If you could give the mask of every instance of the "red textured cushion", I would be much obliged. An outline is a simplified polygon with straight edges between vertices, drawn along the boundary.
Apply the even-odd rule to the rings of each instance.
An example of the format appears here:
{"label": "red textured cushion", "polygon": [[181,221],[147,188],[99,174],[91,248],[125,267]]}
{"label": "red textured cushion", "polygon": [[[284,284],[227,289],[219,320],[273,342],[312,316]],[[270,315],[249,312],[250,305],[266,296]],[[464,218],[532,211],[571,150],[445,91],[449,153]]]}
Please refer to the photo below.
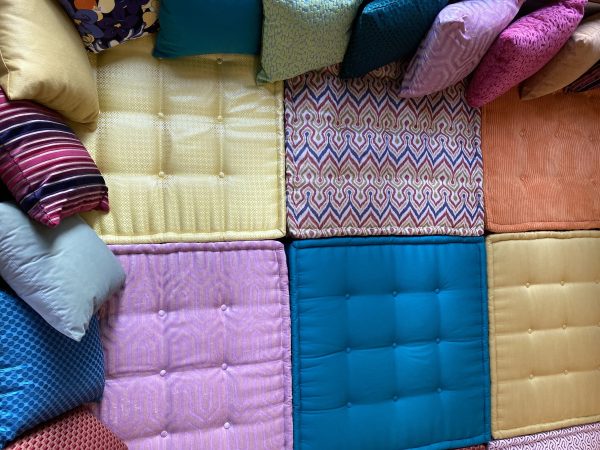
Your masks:
{"label": "red textured cushion", "polygon": [[33,219],[51,227],[58,225],[62,219],[75,214],[96,209],[108,211],[108,189],[101,174],[93,160],[81,142],[63,120],[59,114],[34,102],[26,101],[10,101],[0,88],[0,177],[17,201],[21,209]]}
{"label": "red textured cushion", "polygon": [[6,450],[63,450],[67,449],[80,450],[127,450],[127,446],[123,442],[84,407],[80,407],[41,425],[33,429],[6,447]]}

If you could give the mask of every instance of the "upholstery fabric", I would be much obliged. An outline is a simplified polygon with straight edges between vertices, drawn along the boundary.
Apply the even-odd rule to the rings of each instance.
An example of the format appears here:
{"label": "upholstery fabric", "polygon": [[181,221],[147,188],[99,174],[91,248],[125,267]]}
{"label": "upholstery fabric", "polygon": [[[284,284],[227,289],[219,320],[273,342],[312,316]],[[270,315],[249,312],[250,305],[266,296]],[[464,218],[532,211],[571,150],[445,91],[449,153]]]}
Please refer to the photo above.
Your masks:
{"label": "upholstery fabric", "polygon": [[600,88],[600,60],[592,68],[578,79],[572,83],[565,87],[565,92],[583,92],[592,90]]}
{"label": "upholstery fabric", "polygon": [[287,170],[288,225],[291,236],[301,238],[347,235],[424,234],[483,235],[483,207],[482,164],[480,142],[480,112],[467,105],[464,99],[464,84],[459,84],[432,96],[419,99],[400,99],[397,75],[401,70],[400,64],[391,64],[360,79],[344,80],[338,79],[336,67],[306,74],[286,82],[285,99]]}
{"label": "upholstery fabric", "polygon": [[534,230],[563,230],[600,228],[600,154],[597,149],[600,142],[600,98],[594,97],[556,94],[527,102],[519,102],[517,89],[513,90],[485,107],[483,112],[482,143],[484,162],[484,180],[486,229],[495,232],[508,232]]}
{"label": "upholstery fabric", "polygon": [[524,435],[600,421],[600,346],[600,257],[600,231],[574,231],[570,232],[545,232],[491,235],[487,239],[492,397],[492,433],[495,439]]}
{"label": "upholstery fabric", "polygon": [[110,191],[111,210],[109,214],[86,213],[85,218],[107,243],[154,243],[180,241],[218,241],[280,238],[285,234],[285,189],[283,129],[283,83],[255,86],[256,58],[248,56],[213,55],[160,61],[151,57],[153,39],[147,37],[126,43],[92,58],[96,67],[102,111],[95,134],[79,131],[83,141],[103,173]]}
{"label": "upholstery fabric", "polygon": [[495,39],[509,24],[516,15],[523,0],[466,0],[446,6],[437,16],[426,37],[421,43],[417,52],[412,59],[406,71],[402,84],[401,95],[405,97],[417,97],[427,95],[447,88],[459,82],[475,69]]}
{"label": "upholstery fabric", "polygon": [[96,209],[108,212],[108,190],[96,165],[79,140],[58,114],[33,102],[25,101],[9,101],[0,87],[0,178],[10,190],[22,209],[35,220],[51,227],[58,225],[62,219],[78,213]]}
{"label": "upholstery fabric", "polygon": [[75,342],[56,331],[25,303],[10,291],[2,287],[0,292],[0,365],[2,372],[0,379],[0,406],[2,410],[0,417],[0,448],[17,436],[39,424],[51,419],[84,403],[99,400],[102,395],[104,384],[104,373],[103,358],[97,317],[92,318],[88,332],[81,342]]}
{"label": "upholstery fabric", "polygon": [[486,450],[486,445],[482,445],[484,444],[481,445],[473,446],[461,448],[456,450]]}
{"label": "upholstery fabric", "polygon": [[489,439],[489,388],[484,238],[436,237],[371,237],[367,238],[339,238],[293,241],[289,249],[289,261],[292,327],[294,422],[294,446],[296,450],[311,449],[444,449],[482,443]]}
{"label": "upholstery fabric", "polygon": [[258,54],[260,50],[262,22],[262,4],[260,0],[213,0],[197,2],[192,2],[185,0],[162,0],[160,12],[160,20],[161,28],[158,34],[154,51],[154,56],[166,58],[205,54],[223,53],[240,54]]}
{"label": "upholstery fabric", "polygon": [[75,24],[87,49],[93,52],[99,52],[113,47],[129,40],[139,38],[158,29],[158,0],[58,0]]}
{"label": "upholstery fabric", "polygon": [[521,85],[521,98],[528,100],[552,93],[561,89],[583,76],[596,62],[600,61],[600,13],[584,19],[564,46],[555,57],[538,72]]}
{"label": "upholstery fabric", "polygon": [[0,0],[0,85],[10,100],[33,100],[54,110],[71,120],[93,127],[98,114],[98,97],[93,74],[79,36],[72,24],[56,0]]}
{"label": "upholstery fabric", "polygon": [[340,75],[344,78],[360,77],[375,69],[407,57],[411,57],[418,47],[421,40],[425,37],[438,13],[447,5],[448,0],[429,0],[425,2],[418,0],[369,0],[364,2],[354,22],[351,37],[341,66]]}
{"label": "upholstery fabric", "polygon": [[102,310],[101,327],[105,353],[107,379],[104,397],[98,411],[99,418],[133,449],[224,449],[292,450],[291,383],[289,301],[286,263],[282,244],[274,241],[254,242],[199,244],[160,244],[111,247],[125,267],[128,282],[122,295]]}
{"label": "upholstery fabric", "polygon": [[106,246],[86,223],[76,216],[67,219],[59,226],[53,229],[49,229],[33,222],[12,203],[0,203],[0,275],[24,301],[36,311],[53,327],[63,334],[77,341],[81,340],[93,315],[107,299],[123,285],[124,273],[118,262]]}
{"label": "upholstery fabric", "polygon": [[489,450],[570,450],[596,450],[600,448],[600,422],[595,424],[573,427],[527,436],[521,436],[509,439],[493,441],[489,443]]}
{"label": "upholstery fabric", "polygon": [[329,0],[325,2],[320,0],[263,0],[264,15],[262,37],[261,72],[257,75],[258,82],[267,82],[288,79],[312,70],[319,69],[342,61],[350,36],[352,24],[362,0]]}
{"label": "upholstery fabric", "polygon": [[6,450],[62,450],[66,449],[89,450],[127,450],[127,446],[120,440],[107,428],[85,407],[80,407],[41,425],[31,430],[6,447]]}
{"label": "upholstery fabric", "polygon": [[467,90],[467,100],[472,106],[479,107],[499,97],[541,69],[557,54],[573,33],[581,21],[587,0],[553,0],[543,7],[517,20],[504,30],[493,43],[474,73]]}

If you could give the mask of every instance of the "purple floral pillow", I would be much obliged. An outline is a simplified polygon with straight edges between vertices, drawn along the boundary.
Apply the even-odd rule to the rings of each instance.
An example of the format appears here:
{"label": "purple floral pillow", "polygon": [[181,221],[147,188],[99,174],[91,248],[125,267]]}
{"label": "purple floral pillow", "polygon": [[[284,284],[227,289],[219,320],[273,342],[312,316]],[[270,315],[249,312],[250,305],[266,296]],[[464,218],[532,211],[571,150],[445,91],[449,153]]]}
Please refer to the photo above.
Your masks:
{"label": "purple floral pillow", "polygon": [[84,43],[89,51],[97,53],[129,40],[135,39],[158,30],[158,0],[58,0],[75,23]]}

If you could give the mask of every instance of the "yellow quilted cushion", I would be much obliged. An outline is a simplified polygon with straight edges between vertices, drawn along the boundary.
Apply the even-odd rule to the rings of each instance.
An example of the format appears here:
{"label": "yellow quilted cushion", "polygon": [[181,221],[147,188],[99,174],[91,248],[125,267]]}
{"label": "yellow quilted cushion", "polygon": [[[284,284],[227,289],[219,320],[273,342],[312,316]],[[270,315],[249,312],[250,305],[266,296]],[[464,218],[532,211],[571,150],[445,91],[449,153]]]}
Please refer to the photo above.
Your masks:
{"label": "yellow quilted cushion", "polygon": [[575,232],[545,232],[491,235],[487,240],[490,332],[490,352],[492,387],[492,433],[495,439],[529,434],[576,425],[600,421],[600,231],[579,231]]}
{"label": "yellow quilted cushion", "polygon": [[78,131],[106,179],[109,189],[111,211],[107,214],[88,214],[85,218],[107,243],[138,243],[242,240],[280,238],[285,234],[283,119],[282,82],[256,87],[255,78],[257,59],[250,56],[215,55],[169,60],[152,59],[153,37],[132,41],[91,57],[92,65],[96,67],[100,107],[98,129],[93,133]]}

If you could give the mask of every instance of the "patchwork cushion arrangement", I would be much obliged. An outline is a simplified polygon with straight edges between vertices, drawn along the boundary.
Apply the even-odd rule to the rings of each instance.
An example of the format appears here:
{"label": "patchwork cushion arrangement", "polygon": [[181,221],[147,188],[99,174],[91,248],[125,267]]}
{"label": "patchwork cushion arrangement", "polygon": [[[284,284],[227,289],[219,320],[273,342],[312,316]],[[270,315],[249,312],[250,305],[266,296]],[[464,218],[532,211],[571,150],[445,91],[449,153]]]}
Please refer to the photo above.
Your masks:
{"label": "patchwork cushion arrangement", "polygon": [[289,296],[285,257],[282,244],[275,241],[201,244],[155,244],[112,247],[128,275],[123,295],[108,304],[101,319],[107,378],[105,394],[97,415],[132,449],[157,448],[291,450],[292,442]]}
{"label": "patchwork cushion arrangement", "polygon": [[495,439],[512,437],[600,421],[600,377],[598,371],[600,367],[600,301],[600,231],[573,231],[569,232],[545,232],[491,235],[487,240],[490,329],[490,351],[492,390],[492,433]]}
{"label": "patchwork cushion arrangement", "polygon": [[565,88],[565,92],[582,92],[589,91],[595,89],[600,88],[600,60],[592,68],[578,79],[569,85]]}
{"label": "patchwork cushion arrangement", "polygon": [[110,191],[111,210],[110,214],[90,213],[85,218],[107,243],[144,243],[186,241],[218,241],[280,238],[285,234],[285,211],[282,83],[255,86],[256,57],[213,55],[160,61],[151,56],[153,39],[147,37],[126,43],[92,57],[97,73],[101,110],[97,132],[89,133],[79,130],[82,139],[104,176]]}
{"label": "patchwork cushion arrangement", "polygon": [[447,4],[449,0],[430,0],[426,2],[418,0],[371,0],[363,3],[353,25],[351,37],[341,66],[340,75],[344,78],[360,77],[375,69],[409,56],[415,51],[430,28],[436,16]]}
{"label": "patchwork cushion arrangement", "polygon": [[260,50],[262,23],[262,5],[260,0],[241,1],[237,0],[227,0],[192,2],[185,0],[162,0],[160,11],[160,30],[158,34],[154,51],[154,56],[168,58],[195,55],[221,53],[244,54],[258,54]]}
{"label": "patchwork cushion arrangement", "polygon": [[465,104],[463,83],[431,96],[417,99],[401,99],[397,78],[402,69],[399,64],[391,64],[360,79],[343,80],[338,77],[337,66],[299,76],[286,82],[285,100],[287,171],[288,224],[290,236],[300,238],[347,235],[422,234],[483,235],[483,209],[482,164],[480,142],[480,112]]}
{"label": "patchwork cushion arrangement", "polygon": [[526,99],[533,99],[560,90],[585,74],[596,62],[600,61],[600,13],[585,18],[557,55],[536,74],[524,82],[521,88],[521,98]]}
{"label": "patchwork cushion arrangement", "polygon": [[526,436],[521,436],[513,438],[494,441],[490,442],[488,448],[491,450],[563,450],[567,449],[588,450],[596,450],[600,448],[600,423],[596,423],[589,425],[579,426]]}
{"label": "patchwork cushion arrangement", "polygon": [[58,0],[75,24],[87,49],[92,52],[99,52],[113,47],[129,40],[139,38],[158,29],[158,12],[159,4],[158,0]]}
{"label": "patchwork cushion arrangement", "polygon": [[479,107],[499,97],[541,69],[557,54],[573,33],[581,21],[587,0],[553,0],[540,8],[514,22],[501,33],[485,55],[474,73],[467,91],[467,98],[470,105]]}
{"label": "patchwork cushion arrangement", "polygon": [[329,0],[325,2],[320,0],[263,0],[264,13],[261,62],[262,68],[257,77],[258,82],[269,82],[291,78],[309,71],[322,68],[342,61],[349,41],[352,24],[362,0]]}
{"label": "patchwork cushion arrangement", "polygon": [[4,287],[0,287],[0,365],[2,372],[0,379],[0,403],[2,411],[0,418],[0,448],[4,446],[20,434],[40,424],[87,402],[97,401],[101,398],[104,386],[104,365],[97,317],[92,318],[88,332],[81,342],[76,342],[55,330],[24,302]]}
{"label": "patchwork cushion arrangement", "polygon": [[79,36],[72,24],[56,0],[0,0],[0,85],[10,100],[33,100],[58,112],[68,119],[92,127],[98,115],[98,97],[93,74]]}
{"label": "patchwork cushion arrangement", "polygon": [[526,102],[519,102],[517,89],[513,90],[484,108],[482,145],[484,156],[484,177],[486,228],[494,232],[508,232],[534,230],[559,230],[600,228],[600,154],[598,150],[600,139],[600,125],[597,119],[600,114],[600,98],[593,96],[569,95],[557,94]]}
{"label": "patchwork cushion arrangement", "polygon": [[369,238],[340,238],[294,241],[289,248],[289,259],[292,324],[294,423],[294,445],[295,449],[443,449],[483,443],[489,439],[489,391],[485,257],[483,238],[438,237],[373,237]]}
{"label": "patchwork cushion arrangement", "polygon": [[523,0],[467,0],[447,6],[439,13],[408,67],[402,83],[401,95],[405,97],[418,97],[442,90],[459,82],[473,71],[495,39],[509,24],[516,15]]}
{"label": "patchwork cushion arrangement", "polygon": [[51,227],[58,225],[62,219],[77,213],[98,209],[104,211],[109,211],[108,191],[103,178],[94,162],[79,140],[58,114],[51,110],[29,101],[9,101],[0,87],[0,179],[10,190],[22,209],[35,220]]}
{"label": "patchwork cushion arrangement", "polygon": [[6,450],[61,450],[66,449],[89,450],[127,450],[127,446],[120,440],[107,428],[85,407],[80,407],[41,425],[31,430],[6,447]]}

